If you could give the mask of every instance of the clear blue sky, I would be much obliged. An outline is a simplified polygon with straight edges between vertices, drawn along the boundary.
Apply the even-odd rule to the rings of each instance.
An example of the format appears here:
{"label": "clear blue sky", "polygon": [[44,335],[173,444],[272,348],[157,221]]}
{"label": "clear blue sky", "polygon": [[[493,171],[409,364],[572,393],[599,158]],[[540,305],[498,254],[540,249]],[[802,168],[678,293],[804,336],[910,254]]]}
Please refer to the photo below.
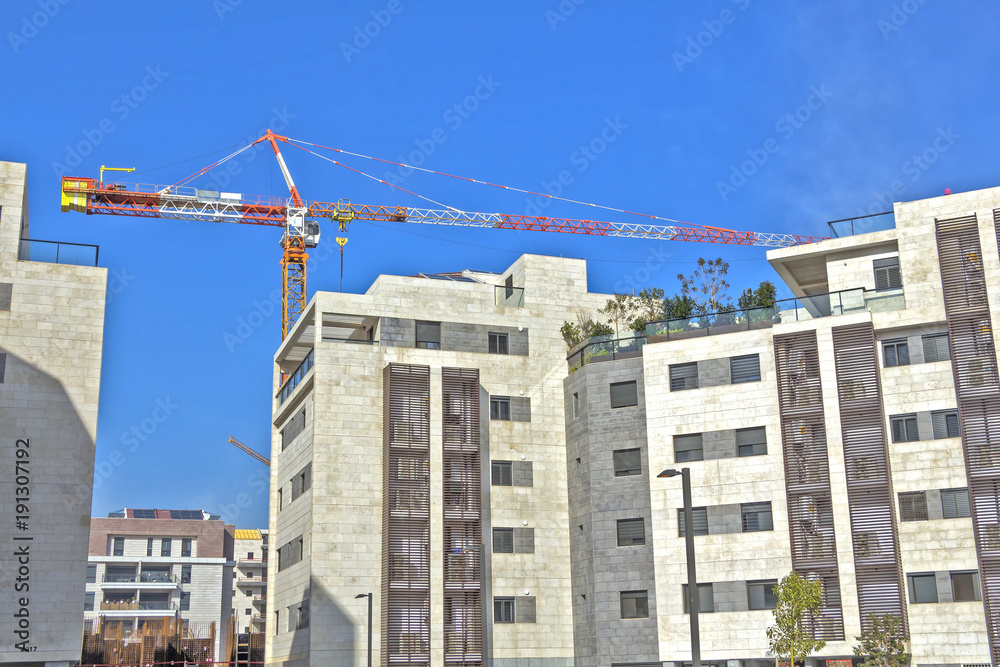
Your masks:
{"label": "clear blue sky", "polygon": [[[826,235],[825,221],[890,208],[890,202],[1000,185],[997,114],[998,10],[996,3],[930,1],[803,3],[724,0],[694,3],[563,0],[460,3],[410,0],[289,3],[213,0],[161,3],[6,0],[0,9],[3,27],[0,159],[28,162],[32,237],[99,244],[101,263],[110,269],[93,514],[129,507],[206,508],[247,527],[267,525],[263,467],[225,443],[231,434],[262,452],[269,451],[271,358],[279,339],[279,315],[271,314],[239,345],[225,342],[280,286],[278,229],[59,213],[59,174],[97,177],[100,165],[136,167],[135,182],[171,184],[269,127],[292,137],[388,159],[416,155],[430,168],[532,190],[544,189],[564,172],[566,197],[727,228]],[[379,273],[411,274],[471,268],[500,271],[523,251],[588,258],[591,290],[611,292],[628,282],[677,291],[676,275],[701,255],[730,260],[733,290],[774,277],[760,249],[407,225],[352,224],[343,289],[362,293]],[[289,148],[285,155],[305,199],[420,205],[421,201]],[[419,174],[406,177],[402,187],[463,210],[530,212],[524,195]],[[202,177],[199,187],[257,194],[287,194],[272,156],[264,152],[238,162],[239,172],[224,186]],[[310,267],[309,290],[336,290],[340,279],[332,228],[322,243],[330,258]],[[595,218],[593,209],[553,202],[545,215]],[[387,166],[354,159],[350,165],[383,177]]]}

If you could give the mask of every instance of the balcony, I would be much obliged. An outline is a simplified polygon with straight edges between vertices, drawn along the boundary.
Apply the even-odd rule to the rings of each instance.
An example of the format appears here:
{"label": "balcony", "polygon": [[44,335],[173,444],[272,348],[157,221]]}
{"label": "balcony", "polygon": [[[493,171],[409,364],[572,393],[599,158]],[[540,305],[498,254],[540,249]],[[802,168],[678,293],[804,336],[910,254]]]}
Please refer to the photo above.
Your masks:
{"label": "balcony", "polygon": [[593,363],[638,357],[642,357],[642,348],[647,341],[643,336],[616,339],[611,335],[592,337],[581,346],[573,350],[568,357],[569,371],[571,373],[588,363]]}
{"label": "balcony", "polygon": [[307,374],[312,367],[314,362],[314,349],[311,349],[295,370],[289,376],[285,381],[277,395],[279,407],[290,395]]}
{"label": "balcony", "polygon": [[267,565],[268,559],[264,558],[239,558],[237,563],[241,566],[254,566],[259,567]]}
{"label": "balcony", "polygon": [[889,230],[895,228],[894,211],[886,212],[852,218],[837,220],[828,222],[831,238],[842,238],[856,235]]}
{"label": "balcony", "polygon": [[103,615],[109,618],[145,617],[174,617],[179,609],[178,603],[166,601],[101,601],[100,610]]}
{"label": "balcony", "polygon": [[516,287],[509,287],[499,285],[495,286],[495,303],[498,306],[513,307],[524,307],[524,288]]}
{"label": "balcony", "polygon": [[252,604],[259,605],[263,606],[266,605],[267,595],[265,594],[259,594],[252,597]]}
{"label": "balcony", "polygon": [[33,239],[19,239],[18,260],[84,266],[98,266],[99,247],[95,245],[49,241]]}
{"label": "balcony", "polygon": [[239,577],[237,580],[237,584],[241,586],[266,586],[267,580],[267,576],[261,577]]}

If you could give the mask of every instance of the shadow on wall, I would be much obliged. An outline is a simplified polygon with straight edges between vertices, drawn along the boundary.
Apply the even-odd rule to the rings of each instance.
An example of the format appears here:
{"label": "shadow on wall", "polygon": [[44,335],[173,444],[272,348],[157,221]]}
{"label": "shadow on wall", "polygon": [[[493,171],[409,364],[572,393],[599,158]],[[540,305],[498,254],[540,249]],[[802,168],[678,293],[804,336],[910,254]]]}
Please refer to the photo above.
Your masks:
{"label": "shadow on wall", "polygon": [[[0,620],[0,635],[15,640],[2,642],[0,663],[23,659],[22,649],[30,650],[32,661],[79,660],[95,456],[95,444],[62,382],[17,355],[9,353],[0,344],[0,456],[6,463],[0,476],[0,498],[4,499],[3,515],[9,519],[0,524],[0,543],[13,546],[0,552],[0,608],[6,612]],[[27,581],[17,581],[23,574],[23,568],[28,568]],[[29,619],[26,627],[17,614]]]}
{"label": "shadow on wall", "polygon": [[[367,616],[367,599],[336,600],[316,578],[312,576],[308,593],[310,613],[309,626],[293,630],[289,655],[290,659],[276,665],[283,667],[308,667],[312,665],[335,665],[347,667],[365,667],[367,663],[367,627],[357,627],[339,604],[357,603],[359,607],[358,615]],[[295,605],[289,610],[281,610],[282,618],[295,618]],[[378,638],[373,636],[373,647],[377,648]],[[274,610],[268,609],[272,615]],[[377,652],[375,658],[377,664]]]}

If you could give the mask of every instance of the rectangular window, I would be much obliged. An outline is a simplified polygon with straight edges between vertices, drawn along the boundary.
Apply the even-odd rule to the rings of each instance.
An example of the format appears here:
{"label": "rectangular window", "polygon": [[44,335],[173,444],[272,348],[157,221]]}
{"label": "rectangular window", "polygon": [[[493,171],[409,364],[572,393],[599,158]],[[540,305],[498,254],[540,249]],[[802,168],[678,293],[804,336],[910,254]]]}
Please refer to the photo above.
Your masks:
{"label": "rectangular window", "polygon": [[948,333],[922,335],[922,344],[924,357],[924,361],[928,363],[940,361],[950,360],[950,351]]}
{"label": "rectangular window", "polygon": [[[714,613],[714,596],[713,585],[709,583],[697,585],[698,593],[698,597],[699,613]],[[685,583],[682,587],[683,607],[683,613],[689,613],[688,587]]]}
{"label": "rectangular window", "polygon": [[97,564],[87,564],[87,574],[86,583],[96,583],[97,569]]}
{"label": "rectangular window", "polygon": [[940,494],[941,498],[943,518],[947,519],[962,518],[966,518],[971,516],[968,488],[965,488],[955,489],[941,490]]}
{"label": "rectangular window", "polygon": [[579,393],[574,393],[572,396],[572,407],[573,411],[572,413],[574,418],[579,415],[580,407]]}
{"label": "rectangular window", "polygon": [[154,539],[152,538],[148,538],[147,541],[147,554],[146,552],[147,557],[149,557],[153,556],[153,547]]}
{"label": "rectangular window", "polygon": [[[707,516],[707,507],[694,507],[692,510],[692,520],[694,528],[694,536],[709,535]],[[678,519],[679,531],[678,536],[685,537],[685,525],[683,509],[678,509]]]}
{"label": "rectangular window", "polygon": [[645,545],[644,521],[641,517],[636,519],[623,519],[617,521],[617,534],[618,546],[638,546]]}
{"label": "rectangular window", "polygon": [[742,526],[742,532],[754,532],[769,531],[773,530],[771,506],[770,502],[741,504]]}
{"label": "rectangular window", "polygon": [[911,604],[924,603],[934,603],[938,602],[936,579],[934,573],[924,573],[907,575],[908,590]]}
{"label": "rectangular window", "polygon": [[945,411],[936,411],[931,413],[932,424],[933,428],[933,437],[936,439],[955,437],[960,437],[959,423],[957,410],[947,410]]}
{"label": "rectangular window", "polygon": [[641,591],[622,591],[620,594],[620,603],[621,619],[649,618],[648,605],[648,595],[646,590]]}
{"label": "rectangular window", "polygon": [[496,420],[507,421],[511,420],[510,411],[510,397],[496,396],[490,398],[490,420]]}
{"label": "rectangular window", "polygon": [[748,606],[750,610],[774,609],[777,605],[777,597],[774,591],[774,587],[778,584],[777,580],[767,580],[763,581],[747,581],[748,601]]}
{"label": "rectangular window", "polygon": [[508,334],[504,333],[488,333],[488,352],[491,354],[500,354],[505,355],[509,354],[509,341]]}
{"label": "rectangular window", "polygon": [[191,593],[183,591],[180,594],[180,611],[189,611],[190,607]]}
{"label": "rectangular window", "polygon": [[283,490],[279,488],[277,492],[277,505],[279,511],[283,509]]}
{"label": "rectangular window", "polygon": [[493,528],[492,532],[493,536],[493,553],[514,553],[514,528]]}
{"label": "rectangular window", "polygon": [[699,461],[703,460],[703,447],[702,434],[698,433],[697,434],[677,435],[673,436],[675,455],[675,462]]}
{"label": "rectangular window", "polygon": [[[305,628],[309,626],[309,600],[303,600],[297,609],[297,629]],[[250,613],[249,609],[247,613]]]}
{"label": "rectangular window", "polygon": [[610,383],[610,404],[612,409],[637,406],[638,405],[637,390],[637,384],[635,380],[626,382],[614,383]]}
{"label": "rectangular window", "polygon": [[192,538],[182,538],[181,557],[192,557]]}
{"label": "rectangular window", "polygon": [[633,449],[613,450],[613,459],[615,476],[629,476],[641,474],[641,456],[639,448]]}
{"label": "rectangular window", "polygon": [[84,611],[95,611],[95,592],[89,592],[85,594],[85,598]]}
{"label": "rectangular window", "polygon": [[182,565],[181,576],[181,583],[191,583],[191,579],[192,565]]}
{"label": "rectangular window", "polygon": [[512,462],[502,461],[492,461],[491,466],[491,483],[495,486],[513,486],[513,466]]}
{"label": "rectangular window", "polygon": [[275,610],[274,615],[274,635],[277,636],[280,632],[280,611]]}
{"label": "rectangular window", "polygon": [[0,383],[4,383],[6,362],[7,354],[5,353],[0,353]]}
{"label": "rectangular window", "polygon": [[898,415],[890,417],[891,434],[893,443],[908,442],[919,440],[916,415],[912,414],[909,415]]}
{"label": "rectangular window", "polygon": [[161,557],[169,557],[171,554],[171,538],[162,538],[161,543],[161,551],[160,553]]}
{"label": "rectangular window", "polygon": [[928,518],[926,495],[924,491],[917,491],[915,492],[907,492],[898,494],[900,516],[901,521],[905,522],[912,521],[926,521]]}
{"label": "rectangular window", "polygon": [[969,571],[967,572],[951,572],[950,575],[952,591],[952,598],[954,602],[982,601],[982,596],[979,571]]}
{"label": "rectangular window", "polygon": [[440,349],[440,322],[422,321],[417,320],[415,324],[416,326],[416,347],[428,349]]}
{"label": "rectangular window", "polygon": [[902,286],[900,269],[898,257],[890,257],[892,258],[877,259],[873,261],[876,290],[879,291],[897,288]]}
{"label": "rectangular window", "polygon": [[692,363],[669,365],[670,384],[670,391],[680,391],[698,388],[698,375],[697,362]]}
{"label": "rectangular window", "polygon": [[494,623],[514,623],[514,597],[494,597]]}
{"label": "rectangular window", "polygon": [[306,412],[304,408],[288,421],[281,431],[282,447],[283,452],[305,428]]}
{"label": "rectangular window", "polygon": [[112,556],[124,556],[124,537],[113,537],[113,545]]}
{"label": "rectangular window", "polygon": [[730,363],[731,383],[734,384],[760,381],[761,379],[758,354],[748,355],[730,358]]}
{"label": "rectangular window", "polygon": [[884,367],[893,367],[910,365],[907,339],[901,339],[887,340],[882,343],[884,363]]}
{"label": "rectangular window", "polygon": [[752,427],[754,428],[736,429],[736,438],[737,452],[739,457],[762,455],[767,454],[766,430],[765,427]]}

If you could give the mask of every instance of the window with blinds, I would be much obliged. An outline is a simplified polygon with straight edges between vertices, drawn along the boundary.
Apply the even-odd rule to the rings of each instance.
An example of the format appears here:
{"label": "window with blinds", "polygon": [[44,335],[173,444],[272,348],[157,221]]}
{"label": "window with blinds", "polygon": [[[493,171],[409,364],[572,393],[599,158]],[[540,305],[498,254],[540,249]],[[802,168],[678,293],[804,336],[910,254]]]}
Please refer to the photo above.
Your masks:
{"label": "window with blinds", "polygon": [[887,367],[905,366],[910,364],[909,354],[907,341],[904,337],[904,339],[885,340],[882,344],[883,352],[884,366]]}
{"label": "window with blinds", "polygon": [[514,623],[514,598],[510,597],[494,597],[494,623]]}
{"label": "window with blinds", "polygon": [[693,363],[679,364],[669,366],[670,383],[670,391],[680,391],[698,388],[698,375],[697,362]]}
{"label": "window with blinds", "polygon": [[958,437],[960,436],[960,430],[957,410],[947,410],[945,411],[936,411],[931,413],[931,417],[933,430],[933,435],[935,439]]}
{"label": "window with blinds", "polygon": [[614,383],[610,383],[610,404],[612,409],[636,406],[638,405],[637,390],[637,384],[635,380],[626,382]]}
{"label": "window with blinds", "polygon": [[898,494],[900,518],[902,522],[917,521],[926,521],[928,518],[926,495],[924,491],[917,491],[913,492],[903,492]]}
{"label": "window with blinds", "polygon": [[493,538],[493,553],[514,553],[514,533],[513,528],[493,528],[492,532]]}
{"label": "window with blinds", "polygon": [[615,476],[629,476],[641,474],[641,457],[639,448],[632,449],[616,450],[613,453],[613,460]]}
{"label": "window with blinds", "polygon": [[750,503],[741,505],[742,527],[742,532],[756,532],[769,531],[773,530],[771,506],[770,502],[763,503]]}
{"label": "window with blinds", "polygon": [[[693,535],[697,536],[709,534],[707,516],[707,507],[696,507],[692,509],[692,521],[694,529]],[[678,516],[679,536],[682,537],[686,536],[686,528],[683,509],[678,509]]]}
{"label": "window with blinds", "polygon": [[734,384],[760,381],[761,378],[758,354],[754,354],[730,358],[730,365],[731,383]]}
{"label": "window with blinds", "polygon": [[697,434],[677,435],[673,437],[675,452],[675,462],[699,461],[703,460],[703,445],[702,434]]}
{"label": "window with blinds", "polygon": [[754,428],[736,429],[736,443],[738,456],[742,457],[767,454],[766,433],[765,427],[752,427]]}
{"label": "window with blinds", "polygon": [[[697,584],[699,613],[714,613],[714,591],[712,583]],[[689,613],[689,606],[688,586],[684,583],[682,587],[683,609],[683,613]]]}
{"label": "window with blinds", "polygon": [[513,463],[508,461],[492,461],[491,466],[491,483],[495,486],[513,486]]}
{"label": "window with blinds", "polygon": [[897,288],[902,286],[900,269],[898,256],[889,258],[877,259],[873,261],[876,289],[878,291]]}
{"label": "window with blinds", "polygon": [[962,488],[956,489],[941,490],[942,515],[944,519],[966,518],[971,516],[968,488]]}
{"label": "window with blinds", "polygon": [[636,519],[623,519],[617,521],[617,534],[618,546],[638,546],[645,545],[644,521],[641,517]]}
{"label": "window with blinds", "polygon": [[416,331],[416,347],[428,349],[440,349],[440,334],[441,326],[440,322],[424,321],[416,321],[415,325]]}
{"label": "window with blinds", "polygon": [[950,360],[950,351],[948,333],[942,333],[922,336],[922,343],[924,359],[926,363],[941,361]]}
{"label": "window with blinds", "polygon": [[898,415],[890,417],[891,434],[893,443],[908,442],[919,440],[916,415],[913,414],[909,415]]}

